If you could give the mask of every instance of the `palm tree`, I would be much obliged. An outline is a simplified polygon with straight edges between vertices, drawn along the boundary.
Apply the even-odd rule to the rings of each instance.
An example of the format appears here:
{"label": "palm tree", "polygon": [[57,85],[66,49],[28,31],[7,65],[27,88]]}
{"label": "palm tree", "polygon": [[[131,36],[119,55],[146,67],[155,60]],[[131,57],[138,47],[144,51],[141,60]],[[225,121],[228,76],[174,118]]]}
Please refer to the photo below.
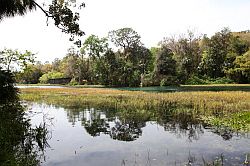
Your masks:
{"label": "palm tree", "polygon": [[0,20],[1,20],[5,17],[13,17],[17,15],[23,15],[30,11],[34,9],[36,9],[36,2],[33,0],[0,0]]}

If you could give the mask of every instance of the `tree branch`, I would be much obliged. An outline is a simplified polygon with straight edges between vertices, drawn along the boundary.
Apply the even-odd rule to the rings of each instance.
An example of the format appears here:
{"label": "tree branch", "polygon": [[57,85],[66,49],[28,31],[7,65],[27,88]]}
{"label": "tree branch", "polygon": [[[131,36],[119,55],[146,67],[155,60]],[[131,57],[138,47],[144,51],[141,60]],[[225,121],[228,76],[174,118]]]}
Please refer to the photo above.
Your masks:
{"label": "tree branch", "polygon": [[53,15],[49,15],[48,12],[49,11],[44,10],[40,5],[33,0],[33,2],[44,14],[48,17],[53,17]]}

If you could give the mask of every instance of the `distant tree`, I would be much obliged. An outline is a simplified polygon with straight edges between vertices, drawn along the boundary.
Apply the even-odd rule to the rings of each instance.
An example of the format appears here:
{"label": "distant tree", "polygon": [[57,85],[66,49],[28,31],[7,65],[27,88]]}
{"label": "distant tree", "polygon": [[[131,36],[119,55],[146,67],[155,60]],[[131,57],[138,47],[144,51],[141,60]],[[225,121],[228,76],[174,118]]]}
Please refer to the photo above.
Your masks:
{"label": "distant tree", "polygon": [[234,67],[231,68],[227,70],[226,71],[227,76],[231,79],[238,83],[250,83],[250,51],[249,51],[242,56],[237,56],[234,62]]}
{"label": "distant tree", "polygon": [[36,54],[30,53],[32,52],[26,50],[24,53],[19,52],[21,51],[9,49],[5,49],[1,51],[0,52],[0,67],[1,67],[6,70],[9,71],[16,69],[22,69],[26,67],[28,63],[34,63],[34,55]]}
{"label": "distant tree", "polygon": [[149,65],[150,71],[151,72],[153,72],[156,61],[156,57],[161,48],[159,47],[152,47],[151,46],[150,51],[152,57],[151,58],[150,67]]}
{"label": "distant tree", "polygon": [[117,55],[117,59],[120,67],[118,71],[121,71],[120,76],[118,80],[120,80],[118,84],[121,86],[139,86],[141,82],[141,79],[146,72],[147,74],[150,70],[150,64],[152,57],[150,50],[143,46],[141,42],[141,38],[139,34],[131,28],[123,28],[109,32],[109,37],[112,42],[118,47]]}
{"label": "distant tree", "polygon": [[228,28],[224,28],[224,29],[219,32],[218,32],[213,36],[211,38],[208,43],[207,50],[206,49],[203,53],[202,63],[200,65],[203,71],[203,73],[212,78],[223,77],[224,75],[224,69],[227,56],[231,51],[232,50],[231,43],[232,35],[229,29]]}
{"label": "distant tree", "polygon": [[91,57],[95,59],[96,58],[100,58],[108,49],[108,39],[106,38],[99,38],[99,37],[94,35],[90,35],[84,42],[82,48],[81,47],[81,51],[83,54],[87,54],[90,58]]}
{"label": "distant tree", "polygon": [[134,64],[138,66],[138,70],[139,70],[141,74],[145,74],[150,72],[151,70],[151,68],[153,64],[153,59],[151,51],[147,48],[143,46],[139,46],[141,47],[137,47],[137,49],[135,53],[136,55],[137,53],[136,58],[137,59],[133,61],[135,62]]}
{"label": "distant tree", "polygon": [[234,52],[238,55],[242,55],[248,51],[249,50],[249,46],[247,41],[246,40],[242,40],[239,36],[234,37],[233,35],[232,40],[232,46],[233,52]]}
{"label": "distant tree", "polygon": [[199,64],[201,61],[201,49],[199,46],[200,36],[196,37],[193,31],[188,31],[187,35],[179,36],[177,39],[176,37],[166,38],[160,43],[163,46],[168,48],[172,51],[174,55],[174,59],[176,60],[177,65],[177,69],[179,76],[183,75],[185,76],[181,78],[185,80],[184,81],[190,77],[190,76],[195,74],[198,72],[198,68]]}
{"label": "distant tree", "polygon": [[158,75],[176,75],[176,62],[173,58],[174,55],[173,52],[169,49],[165,47],[166,48],[163,48],[157,53],[155,69],[155,73]]}
{"label": "distant tree", "polygon": [[75,78],[77,77],[78,63],[78,53],[74,48],[70,48],[69,50],[68,48],[68,52],[66,56],[62,59],[60,67],[60,72],[64,73],[67,77]]}
{"label": "distant tree", "polygon": [[122,28],[120,29],[111,31],[110,33],[109,31],[109,37],[114,44],[121,49],[122,55],[125,59],[126,61],[134,59],[133,58],[132,50],[133,50],[137,47],[142,45],[141,41],[140,40],[141,38],[139,34],[131,28]]}
{"label": "distant tree", "polygon": [[31,84],[29,83],[34,84],[35,84],[39,83],[39,79],[43,74],[43,73],[39,65],[29,64],[24,68],[24,70],[23,71],[16,74],[16,76],[17,82],[22,83]]}
{"label": "distant tree", "polygon": [[51,66],[53,71],[57,71],[61,70],[59,69],[61,61],[59,58],[55,58],[53,62],[52,61],[52,66]]}
{"label": "distant tree", "polygon": [[94,35],[90,35],[84,42],[82,47],[81,50],[81,54],[85,55],[89,57],[89,62],[91,62],[92,66],[92,72],[96,74],[93,75],[93,78],[95,81],[96,82],[107,85],[108,75],[107,70],[108,67],[104,56],[109,49],[108,39],[103,37],[104,38],[99,38],[98,36]]}

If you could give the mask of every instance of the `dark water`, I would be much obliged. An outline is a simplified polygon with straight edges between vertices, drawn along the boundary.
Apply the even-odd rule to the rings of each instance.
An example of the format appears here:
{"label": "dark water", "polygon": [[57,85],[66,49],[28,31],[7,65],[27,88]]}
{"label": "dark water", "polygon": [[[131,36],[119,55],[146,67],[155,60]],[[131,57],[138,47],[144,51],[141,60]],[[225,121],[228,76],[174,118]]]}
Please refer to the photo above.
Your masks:
{"label": "dark water", "polygon": [[193,165],[204,165],[204,161],[211,162],[217,160],[223,160],[224,165],[242,165],[245,160],[246,155],[250,153],[250,134],[240,134],[234,133],[228,130],[210,127],[195,120],[188,121],[186,117],[182,121],[182,117],[175,118],[171,117],[166,118],[160,117],[155,121],[150,120],[150,118],[141,114],[138,117],[134,114],[122,114],[113,110],[103,110],[91,108],[65,109],[65,108],[33,103],[29,107],[30,109],[28,114],[31,118],[31,124],[38,125],[42,120],[49,124],[50,135],[51,139],[47,141],[51,146],[45,150],[45,159],[41,165],[59,166],[121,166],[144,166],[185,165],[189,163]]}
{"label": "dark water", "polygon": [[172,86],[174,87],[169,86],[165,86],[161,87],[162,86],[146,87],[131,87],[115,88],[121,90],[137,91],[154,92],[170,92],[195,91],[244,91],[248,92],[250,91],[250,87],[249,84],[241,85],[239,86],[235,85],[231,84],[233,85],[226,85],[228,86],[220,85],[211,85],[213,86],[206,85],[202,86],[202,85],[191,86],[193,85],[177,86]]}

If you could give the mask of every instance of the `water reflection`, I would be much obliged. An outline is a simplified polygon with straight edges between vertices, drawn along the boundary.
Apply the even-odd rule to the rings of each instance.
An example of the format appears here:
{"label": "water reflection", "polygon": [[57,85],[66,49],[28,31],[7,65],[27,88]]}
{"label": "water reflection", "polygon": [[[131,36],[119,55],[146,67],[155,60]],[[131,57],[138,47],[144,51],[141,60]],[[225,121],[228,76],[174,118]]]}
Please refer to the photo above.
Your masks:
{"label": "water reflection", "polygon": [[204,134],[204,130],[208,130],[220,136],[225,140],[230,140],[234,134],[240,134],[238,133],[234,133],[231,129],[215,126],[210,126],[205,123],[189,111],[174,111],[172,107],[168,110],[162,110],[153,113],[149,111],[129,110],[103,110],[91,108],[87,108],[85,109],[66,109],[67,113],[68,121],[75,125],[76,122],[81,121],[82,126],[84,127],[88,134],[94,137],[99,136],[102,134],[109,135],[111,139],[122,141],[133,141],[139,138],[143,133],[143,127],[145,127],[147,122],[155,123],[158,125],[163,127],[165,131],[174,135],[178,138],[187,138],[191,142],[199,139]]}
{"label": "water reflection", "polygon": [[0,67],[0,166],[35,166],[40,165],[41,158],[43,157],[43,152],[49,145],[47,141],[48,139],[48,131],[46,123],[42,123],[41,125],[32,127],[30,120],[24,113],[25,107],[21,103],[18,96],[18,89],[14,87],[14,76],[8,71],[2,70]]}
{"label": "water reflection", "polygon": [[128,117],[127,118],[128,114],[124,114],[119,116],[114,114],[115,110],[108,110],[104,111],[92,108],[88,109],[80,110],[76,109],[72,110],[67,110],[67,115],[70,123],[71,122],[73,126],[77,121],[81,121],[82,126],[84,126],[84,127],[88,134],[89,134],[94,137],[103,134],[109,135],[112,139],[123,141],[133,141],[137,139],[142,134],[142,130],[141,128],[145,127],[146,123],[146,120],[140,119],[133,119],[132,117]]}
{"label": "water reflection", "polygon": [[[124,165],[160,165],[186,165],[190,164],[195,165],[204,165],[204,161],[211,164],[215,160],[220,160],[223,155],[223,161],[225,165],[233,163],[240,166],[245,160],[246,154],[250,153],[250,148],[246,145],[250,144],[250,138],[247,134],[241,135],[233,132],[225,128],[208,126],[189,111],[174,111],[174,109],[166,110],[161,110],[158,112],[154,112],[138,110],[117,110],[86,108],[66,108],[44,105],[39,105],[33,104],[31,112],[39,110],[53,118],[53,136],[49,143],[52,146],[46,150],[46,162],[41,165],[68,165],[81,166],[83,163],[90,166],[107,165],[111,166]],[[32,123],[39,121],[33,117]]]}

